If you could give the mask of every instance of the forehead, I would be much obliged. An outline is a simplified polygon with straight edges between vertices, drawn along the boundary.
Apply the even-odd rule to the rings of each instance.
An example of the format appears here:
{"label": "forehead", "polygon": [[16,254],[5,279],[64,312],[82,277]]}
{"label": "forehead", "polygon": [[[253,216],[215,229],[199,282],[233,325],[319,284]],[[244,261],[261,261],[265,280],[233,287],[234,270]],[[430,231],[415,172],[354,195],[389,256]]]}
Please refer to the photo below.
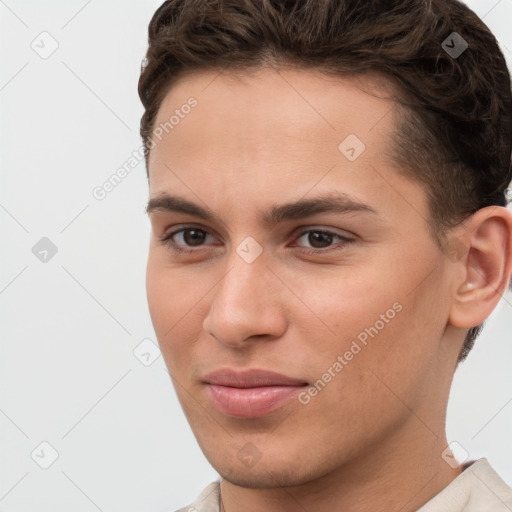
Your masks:
{"label": "forehead", "polygon": [[275,195],[274,202],[281,198],[284,190],[296,189],[296,194],[315,188],[321,193],[333,188],[357,197],[366,189],[378,190],[392,181],[402,181],[399,187],[417,186],[398,174],[388,175],[395,165],[388,156],[396,121],[395,103],[390,99],[392,86],[377,76],[343,78],[330,76],[314,70],[279,70],[264,68],[247,73],[239,73],[213,71],[192,73],[179,79],[169,90],[158,111],[155,128],[164,127],[151,152],[149,162],[150,192],[153,197],[177,188],[190,197],[187,183],[192,184],[194,194],[201,193],[203,198],[210,196],[241,198],[259,194],[263,198]]}
{"label": "forehead", "polygon": [[362,140],[372,143],[392,128],[394,104],[389,99],[389,84],[377,76],[344,78],[329,76],[314,70],[274,70],[267,67],[246,72],[213,71],[191,73],[179,79],[168,92],[159,109],[155,126],[163,126],[194,97],[198,104],[170,130],[177,145],[186,142],[187,146],[203,152],[218,145],[222,140],[222,147],[228,149],[239,149],[245,142],[246,150],[256,138],[262,151],[278,138],[281,145],[289,137],[292,142],[300,139],[303,147],[316,146],[319,140],[340,141],[349,133],[355,134]]}

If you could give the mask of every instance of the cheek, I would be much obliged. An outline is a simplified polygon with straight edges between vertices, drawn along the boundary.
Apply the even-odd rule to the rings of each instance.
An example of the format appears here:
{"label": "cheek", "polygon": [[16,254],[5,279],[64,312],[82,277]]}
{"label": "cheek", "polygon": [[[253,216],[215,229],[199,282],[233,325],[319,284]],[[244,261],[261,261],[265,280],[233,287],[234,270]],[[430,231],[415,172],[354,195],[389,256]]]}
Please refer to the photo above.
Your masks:
{"label": "cheek", "polygon": [[[429,365],[424,361],[435,356],[437,342],[441,337],[445,326],[447,309],[443,296],[442,271],[441,266],[419,261],[412,262],[405,257],[394,258],[394,264],[389,264],[390,258],[384,258],[389,262],[365,267],[365,272],[350,272],[340,268],[340,274],[324,281],[317,287],[318,281],[312,280],[303,281],[305,287],[298,293],[307,298],[312,310],[319,312],[319,318],[335,332],[317,353],[321,353],[321,359],[329,358],[334,361],[337,356],[351,350],[358,355],[346,355],[364,365],[386,365],[390,368]],[[310,323],[308,328],[313,336],[314,324]],[[423,283],[423,275],[429,275]]]}
{"label": "cheek", "polygon": [[178,320],[184,317],[186,312],[185,307],[187,302],[186,298],[187,288],[180,286],[176,279],[176,271],[172,272],[162,263],[158,257],[150,255],[148,262],[146,277],[146,286],[148,305],[154,329],[162,349],[169,344],[169,341],[175,338],[174,333]]}
{"label": "cheek", "polygon": [[160,335],[167,332],[180,319],[184,318],[194,298],[194,290],[198,293],[200,286],[191,286],[190,277],[186,278],[185,273],[178,268],[172,267],[165,256],[165,252],[160,248],[151,248],[149,254],[146,273],[146,287],[149,310],[155,328]]}
{"label": "cheek", "polygon": [[196,285],[192,286],[190,278],[178,269],[169,267],[167,263],[158,255],[149,254],[146,276],[146,286],[148,305],[153,326],[164,358],[170,371],[174,374],[178,371],[182,372],[190,366],[192,349],[195,342],[199,339],[202,328],[206,302],[201,302],[208,290],[195,281]]}
{"label": "cheek", "polygon": [[383,428],[397,421],[402,421],[407,414],[404,403],[413,408],[421,402],[423,390],[428,389],[429,377],[436,349],[429,339],[429,335],[418,323],[414,308],[419,308],[419,303],[411,304],[402,297],[397,302],[395,294],[383,290],[381,295],[375,294],[372,299],[368,298],[344,302],[340,301],[343,305],[336,332],[341,334],[320,349],[321,342],[314,345],[314,350],[309,349],[309,363],[314,369],[313,385],[320,391],[313,391],[308,408],[304,410],[312,422],[338,424],[343,431],[351,432],[356,424],[356,431],[369,432],[380,422]]}
{"label": "cheek", "polygon": [[368,399],[373,401],[393,404],[397,401],[391,390],[406,401],[411,406],[419,401],[423,390],[431,378],[446,323],[446,309],[442,296],[441,273],[436,271],[429,276],[430,282],[419,286],[414,274],[408,275],[397,273],[397,282],[392,286],[383,286],[373,290],[374,294],[359,301],[353,310],[355,316],[360,309],[365,309],[365,314],[358,317],[358,325],[352,327],[359,332],[351,335],[362,349],[354,359],[354,373],[358,374],[360,388]]}
{"label": "cheek", "polygon": [[147,266],[146,275],[146,290],[149,310],[153,325],[159,340],[164,327],[164,322],[167,317],[171,305],[173,301],[172,287],[169,282],[165,279],[161,264],[150,249]]}
{"label": "cheek", "polygon": [[[388,325],[395,322],[401,308],[402,295],[396,285],[391,287],[378,273],[372,274],[370,269],[357,272],[348,267],[335,269],[333,273],[321,278],[309,276],[305,279],[294,279],[290,278],[291,282],[297,283],[295,291],[299,297],[304,297],[309,309],[317,315],[316,326],[321,327],[319,320],[329,327],[332,335],[337,339],[343,340],[354,339],[361,333],[364,340],[364,331],[373,327],[376,322],[378,331],[388,330]],[[297,319],[297,326],[303,324],[304,320]],[[312,318],[310,328],[314,327]]]}

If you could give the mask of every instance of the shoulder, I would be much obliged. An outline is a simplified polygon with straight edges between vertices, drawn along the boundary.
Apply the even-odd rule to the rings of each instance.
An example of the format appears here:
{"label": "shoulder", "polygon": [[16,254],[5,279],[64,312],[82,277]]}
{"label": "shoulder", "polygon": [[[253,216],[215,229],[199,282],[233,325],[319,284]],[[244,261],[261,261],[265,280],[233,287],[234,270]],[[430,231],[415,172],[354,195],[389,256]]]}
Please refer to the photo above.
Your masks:
{"label": "shoulder", "polygon": [[490,512],[509,512],[512,508],[512,489],[499,475],[489,463],[485,457],[478,460],[465,470],[472,476],[472,481],[471,492],[468,507],[468,512],[484,509]]}
{"label": "shoulder", "polygon": [[436,496],[418,510],[417,512],[512,512],[512,490],[497,473],[484,457],[471,463],[465,465],[464,471]]}

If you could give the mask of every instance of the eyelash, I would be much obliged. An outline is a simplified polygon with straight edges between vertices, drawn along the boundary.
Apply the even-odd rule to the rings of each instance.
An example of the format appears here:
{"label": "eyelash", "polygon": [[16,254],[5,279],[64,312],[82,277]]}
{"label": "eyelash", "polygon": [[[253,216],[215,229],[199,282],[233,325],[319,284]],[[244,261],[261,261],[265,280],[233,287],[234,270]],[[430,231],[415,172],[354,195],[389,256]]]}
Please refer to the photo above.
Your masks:
{"label": "eyelash", "polygon": [[[312,233],[319,233],[337,238],[343,242],[343,246],[333,249],[328,248],[320,249],[308,249],[302,248],[301,252],[312,255],[316,255],[338,250],[343,250],[345,246],[353,242],[355,240],[327,230],[321,229],[309,229],[301,232],[296,238],[296,240],[302,238],[305,234]],[[188,231],[197,231],[211,235],[206,230],[193,226],[186,226],[165,235],[158,240],[162,243],[174,251],[184,254],[190,254],[198,251],[201,249],[184,249],[173,241],[172,238],[176,235]]]}

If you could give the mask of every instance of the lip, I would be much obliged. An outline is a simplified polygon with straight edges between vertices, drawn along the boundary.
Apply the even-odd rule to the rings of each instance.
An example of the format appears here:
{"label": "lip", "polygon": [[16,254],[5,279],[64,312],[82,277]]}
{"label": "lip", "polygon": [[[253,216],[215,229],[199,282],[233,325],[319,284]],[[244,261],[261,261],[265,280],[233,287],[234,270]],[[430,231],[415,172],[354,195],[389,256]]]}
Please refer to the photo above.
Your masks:
{"label": "lip", "polygon": [[203,381],[207,387],[209,396],[214,406],[222,413],[229,416],[241,418],[252,418],[264,416],[273,412],[298,395],[301,389],[309,384],[301,380],[270,371],[255,369],[246,370],[242,372],[229,369],[221,369],[204,376]]}

